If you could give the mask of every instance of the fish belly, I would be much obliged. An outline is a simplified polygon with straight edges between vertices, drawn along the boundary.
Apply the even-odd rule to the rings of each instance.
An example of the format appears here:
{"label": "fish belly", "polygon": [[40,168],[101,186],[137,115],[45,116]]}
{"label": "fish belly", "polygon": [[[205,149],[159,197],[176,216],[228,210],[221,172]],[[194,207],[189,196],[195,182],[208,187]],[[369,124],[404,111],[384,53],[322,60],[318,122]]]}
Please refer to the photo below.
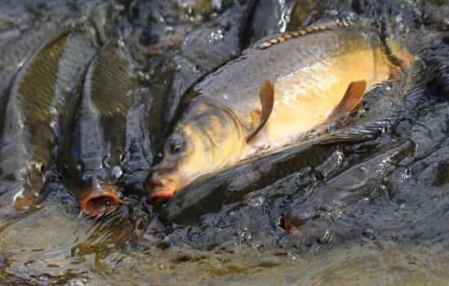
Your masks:
{"label": "fish belly", "polygon": [[305,133],[314,129],[325,123],[336,107],[342,100],[350,83],[356,81],[367,81],[368,88],[389,78],[389,70],[386,65],[382,66],[376,60],[374,50],[360,50],[334,58],[326,59],[305,67],[292,74],[283,77],[274,82],[274,94],[275,102],[271,116],[264,129],[253,145],[256,150],[262,147],[271,149],[294,143]]}

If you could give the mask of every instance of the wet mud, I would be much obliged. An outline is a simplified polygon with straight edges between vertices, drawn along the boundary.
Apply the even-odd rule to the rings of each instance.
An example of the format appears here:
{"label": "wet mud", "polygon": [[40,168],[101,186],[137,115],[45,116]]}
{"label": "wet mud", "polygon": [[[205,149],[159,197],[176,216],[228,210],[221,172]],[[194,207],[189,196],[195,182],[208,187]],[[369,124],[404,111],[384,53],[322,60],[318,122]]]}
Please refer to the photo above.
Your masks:
{"label": "wet mud", "polygon": [[[447,285],[449,231],[448,218],[449,194],[449,97],[449,23],[445,17],[449,4],[445,1],[377,1],[239,0],[205,1],[200,0],[142,1],[2,1],[0,7],[0,285],[200,285],[379,285]],[[266,36],[337,18],[370,24],[382,35],[392,35],[419,57],[414,68],[396,80],[379,85],[366,95],[362,107],[345,122],[277,153],[241,164],[224,172],[201,178],[167,203],[149,204],[143,185],[151,167],[161,159],[161,148],[178,114],[178,106],[193,84],[238,55],[246,48]],[[120,198],[120,204],[102,213],[101,219],[93,220],[80,212],[79,199],[86,187],[110,183]],[[19,212],[11,204],[25,181],[21,169],[36,162],[44,166],[35,177],[36,201]]]}

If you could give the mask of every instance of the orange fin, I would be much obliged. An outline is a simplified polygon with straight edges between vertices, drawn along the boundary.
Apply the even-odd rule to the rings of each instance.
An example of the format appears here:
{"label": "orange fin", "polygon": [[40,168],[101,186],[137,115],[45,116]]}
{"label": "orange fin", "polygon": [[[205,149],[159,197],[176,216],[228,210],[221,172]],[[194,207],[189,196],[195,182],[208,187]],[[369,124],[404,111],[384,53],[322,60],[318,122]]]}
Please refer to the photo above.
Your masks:
{"label": "orange fin", "polygon": [[[271,81],[267,80],[268,81],[264,81],[259,91],[259,95],[262,107],[262,110],[259,118],[259,122],[257,127],[250,134],[247,138],[247,144],[260,132],[260,130],[264,127],[270,116],[272,112],[274,104],[274,89],[273,85]],[[258,113],[252,113],[253,116]]]}
{"label": "orange fin", "polygon": [[337,105],[329,117],[328,116],[327,122],[330,123],[335,121],[347,115],[356,109],[361,103],[367,86],[366,81],[357,81],[351,83],[348,87],[344,96],[340,103]]}

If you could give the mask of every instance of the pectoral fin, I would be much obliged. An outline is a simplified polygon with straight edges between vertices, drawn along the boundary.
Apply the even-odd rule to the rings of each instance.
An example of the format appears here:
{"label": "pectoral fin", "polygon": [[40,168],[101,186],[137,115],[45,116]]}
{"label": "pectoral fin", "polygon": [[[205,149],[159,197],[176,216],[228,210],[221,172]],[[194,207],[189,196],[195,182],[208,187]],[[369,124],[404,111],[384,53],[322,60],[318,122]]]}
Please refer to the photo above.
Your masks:
{"label": "pectoral fin", "polygon": [[268,81],[264,81],[259,91],[259,97],[261,102],[262,110],[261,112],[254,112],[252,117],[258,117],[257,121],[258,123],[257,127],[253,130],[247,138],[247,143],[254,139],[258,133],[262,130],[269,118],[273,109],[274,101],[274,90],[273,85],[271,81],[267,80]]}
{"label": "pectoral fin", "polygon": [[351,83],[348,87],[344,96],[340,103],[337,105],[327,120],[328,123],[334,122],[344,116],[347,115],[353,111],[359,106],[363,99],[364,94],[367,86],[366,81],[357,81]]}

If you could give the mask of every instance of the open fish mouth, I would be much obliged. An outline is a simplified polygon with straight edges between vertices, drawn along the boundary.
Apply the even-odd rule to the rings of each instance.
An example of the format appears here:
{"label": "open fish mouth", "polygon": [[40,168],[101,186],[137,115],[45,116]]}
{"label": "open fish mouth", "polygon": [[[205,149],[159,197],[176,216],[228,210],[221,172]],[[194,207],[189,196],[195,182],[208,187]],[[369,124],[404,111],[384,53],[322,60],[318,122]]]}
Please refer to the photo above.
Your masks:
{"label": "open fish mouth", "polygon": [[114,211],[122,204],[119,194],[116,190],[114,186],[107,184],[102,184],[93,188],[84,192],[80,198],[80,209],[82,213],[92,218],[97,219]]}

